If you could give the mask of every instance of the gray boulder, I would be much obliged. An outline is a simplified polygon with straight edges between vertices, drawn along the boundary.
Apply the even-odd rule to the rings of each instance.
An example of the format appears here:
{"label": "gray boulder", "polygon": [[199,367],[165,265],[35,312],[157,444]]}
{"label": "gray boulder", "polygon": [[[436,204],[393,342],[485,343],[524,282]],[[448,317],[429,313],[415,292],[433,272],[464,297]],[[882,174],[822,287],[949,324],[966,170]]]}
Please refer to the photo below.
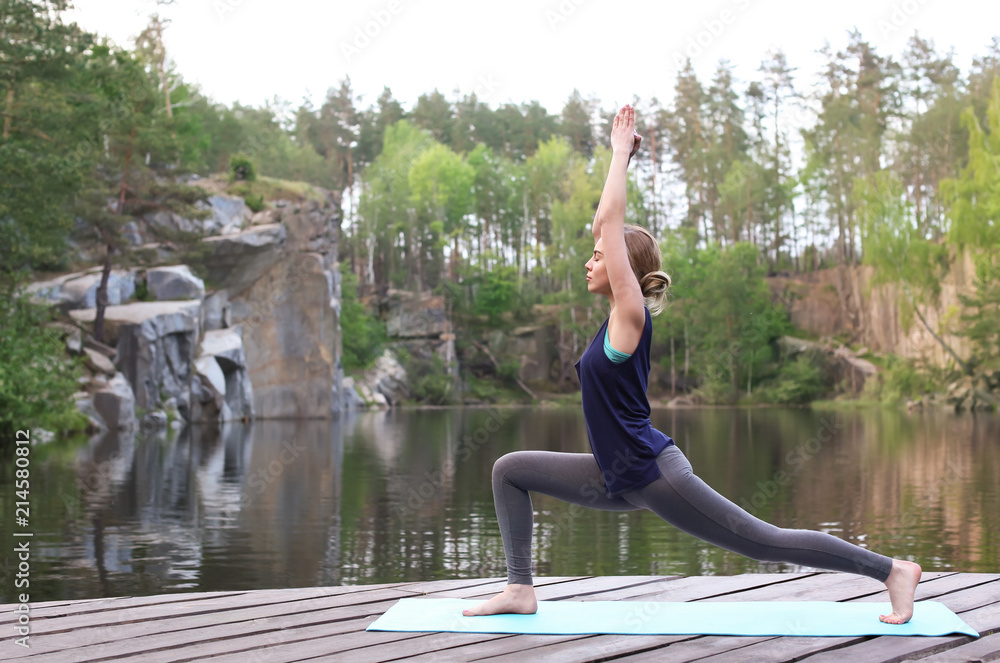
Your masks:
{"label": "gray boulder", "polygon": [[218,194],[208,197],[208,203],[212,213],[211,217],[205,220],[204,226],[206,234],[228,234],[240,231],[244,225],[252,217],[252,213],[246,205],[244,199],[236,196]]}
{"label": "gray boulder", "polygon": [[189,233],[196,232],[200,230],[199,222],[192,220],[169,211],[161,210],[162,211],[152,212],[143,216],[144,222],[149,226],[165,230],[169,233],[184,232]]}
{"label": "gray boulder", "polygon": [[252,389],[241,337],[242,326],[228,329],[207,331],[201,343],[201,353],[195,362],[196,379],[192,384],[192,421],[226,421],[234,419],[252,419],[254,414]]}
{"label": "gray boulder", "polygon": [[119,372],[103,386],[99,387],[93,394],[92,401],[94,410],[110,430],[134,429],[137,425],[135,414],[135,401],[133,391],[128,381],[123,374]]}
{"label": "gray boulder", "polygon": [[450,331],[443,297],[430,295],[416,295],[411,293],[392,290],[388,292],[389,308],[386,322],[387,334],[391,337],[405,338],[435,336]]}
{"label": "gray boulder", "polygon": [[205,260],[209,278],[215,288],[228,290],[230,298],[243,292],[283,258],[281,249],[286,237],[285,227],[281,224],[255,226],[245,231],[231,235],[208,237],[203,240],[211,250],[211,255]]}
{"label": "gray boulder", "polygon": [[[139,302],[121,307],[108,307],[105,311],[108,340],[117,344],[117,364],[133,389],[136,405],[146,411],[158,408],[164,399],[175,397],[181,417],[187,418],[191,376],[199,332],[199,302]],[[93,308],[74,312],[70,313],[78,322],[93,322],[96,312]]]}
{"label": "gray boulder", "polygon": [[205,288],[203,280],[192,273],[187,265],[174,265],[147,269],[146,280],[148,291],[158,301],[200,299],[205,296]]}
{"label": "gray boulder", "polygon": [[[64,311],[96,307],[97,293],[101,279],[101,268],[64,275],[57,278],[30,284],[27,289],[34,300],[57,304]],[[135,292],[135,270],[111,270],[107,286],[108,305],[120,305],[128,301]]]}

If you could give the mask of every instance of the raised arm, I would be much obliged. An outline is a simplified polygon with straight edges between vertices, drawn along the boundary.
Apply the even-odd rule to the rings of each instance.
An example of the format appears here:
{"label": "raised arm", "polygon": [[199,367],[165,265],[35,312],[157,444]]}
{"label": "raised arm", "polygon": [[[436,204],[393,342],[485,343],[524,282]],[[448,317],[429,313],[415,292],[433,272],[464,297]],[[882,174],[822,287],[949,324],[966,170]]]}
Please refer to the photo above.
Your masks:
{"label": "raised arm", "polygon": [[[612,159],[595,222],[600,234],[595,234],[595,238],[602,240],[604,257],[613,299],[611,342],[613,347],[617,337],[625,341],[632,341],[636,334],[640,335],[645,324],[644,300],[640,286],[629,262],[624,235],[624,218],[626,206],[626,183],[627,169],[634,143],[634,109],[626,104],[619,112],[614,121],[611,138],[612,148]],[[624,352],[635,345],[631,342],[616,347]]]}
{"label": "raised arm", "polygon": [[[592,231],[596,242],[601,236],[601,229],[600,224],[601,212],[605,199],[604,190],[601,195],[592,225]],[[627,165],[630,164],[631,158],[635,155],[639,148],[643,137],[639,135],[633,130],[633,143],[631,151],[628,156],[628,161]]]}

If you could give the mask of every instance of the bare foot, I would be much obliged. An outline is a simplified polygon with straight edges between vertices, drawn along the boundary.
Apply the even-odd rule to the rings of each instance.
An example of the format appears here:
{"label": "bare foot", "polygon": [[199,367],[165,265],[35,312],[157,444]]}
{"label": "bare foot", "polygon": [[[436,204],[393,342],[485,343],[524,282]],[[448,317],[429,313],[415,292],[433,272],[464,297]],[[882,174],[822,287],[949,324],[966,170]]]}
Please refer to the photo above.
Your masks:
{"label": "bare foot", "polygon": [[499,614],[534,614],[537,610],[537,603],[534,590],[532,585],[514,584],[509,584],[502,593],[480,604],[474,608],[463,610],[463,616],[473,616]]}
{"label": "bare foot", "polygon": [[916,563],[902,560],[894,559],[892,569],[885,583],[888,589],[893,610],[889,615],[881,615],[880,620],[885,623],[896,624],[903,624],[910,620],[913,614],[914,594],[922,573],[921,567]]}

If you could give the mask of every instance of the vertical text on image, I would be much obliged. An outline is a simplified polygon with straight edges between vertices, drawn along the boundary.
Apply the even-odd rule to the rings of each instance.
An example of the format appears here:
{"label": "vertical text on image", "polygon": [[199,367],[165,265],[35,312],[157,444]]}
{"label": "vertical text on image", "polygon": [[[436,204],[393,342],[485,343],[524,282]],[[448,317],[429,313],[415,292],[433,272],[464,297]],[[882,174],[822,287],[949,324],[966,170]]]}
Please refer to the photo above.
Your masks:
{"label": "vertical text on image", "polygon": [[[15,492],[15,528],[12,535],[23,538],[12,547],[17,562],[14,585],[17,590],[28,590],[30,586],[30,540],[24,537],[32,537],[32,532],[26,530],[30,524],[30,461],[31,443],[29,430],[17,430],[15,436],[15,460],[14,464]],[[18,594],[14,610],[15,616],[15,632],[18,637],[13,641],[16,645],[29,648],[30,622],[29,592],[23,591]]]}

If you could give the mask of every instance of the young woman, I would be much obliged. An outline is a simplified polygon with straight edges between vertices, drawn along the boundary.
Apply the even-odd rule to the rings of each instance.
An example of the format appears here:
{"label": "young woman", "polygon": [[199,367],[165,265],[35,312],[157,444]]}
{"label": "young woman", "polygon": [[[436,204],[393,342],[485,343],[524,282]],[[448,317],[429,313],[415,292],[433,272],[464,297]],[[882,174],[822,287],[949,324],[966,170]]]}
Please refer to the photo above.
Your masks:
{"label": "young woman", "polygon": [[586,264],[589,291],[609,298],[610,315],[576,365],[582,388],[582,402],[592,453],[521,451],[509,453],[496,460],[492,475],[494,499],[507,562],[508,584],[504,592],[463,613],[468,616],[504,613],[532,614],[538,609],[531,574],[531,542],[533,514],[529,491],[539,492],[572,503],[610,511],[650,510],[677,528],[713,544],[757,560],[783,562],[869,576],[887,585],[893,611],[879,620],[900,625],[912,618],[914,593],[922,571],[918,564],[884,556],[819,531],[780,528],[758,519],[712,489],[693,473],[689,462],[670,437],[651,427],[646,390],[650,366],[651,316],[660,313],[670,277],[660,270],[662,260],[656,240],[641,227],[624,224],[627,165],[641,138],[634,134],[634,108],[625,105],[615,118],[611,138],[613,157],[593,226],[596,243],[593,256]]}

